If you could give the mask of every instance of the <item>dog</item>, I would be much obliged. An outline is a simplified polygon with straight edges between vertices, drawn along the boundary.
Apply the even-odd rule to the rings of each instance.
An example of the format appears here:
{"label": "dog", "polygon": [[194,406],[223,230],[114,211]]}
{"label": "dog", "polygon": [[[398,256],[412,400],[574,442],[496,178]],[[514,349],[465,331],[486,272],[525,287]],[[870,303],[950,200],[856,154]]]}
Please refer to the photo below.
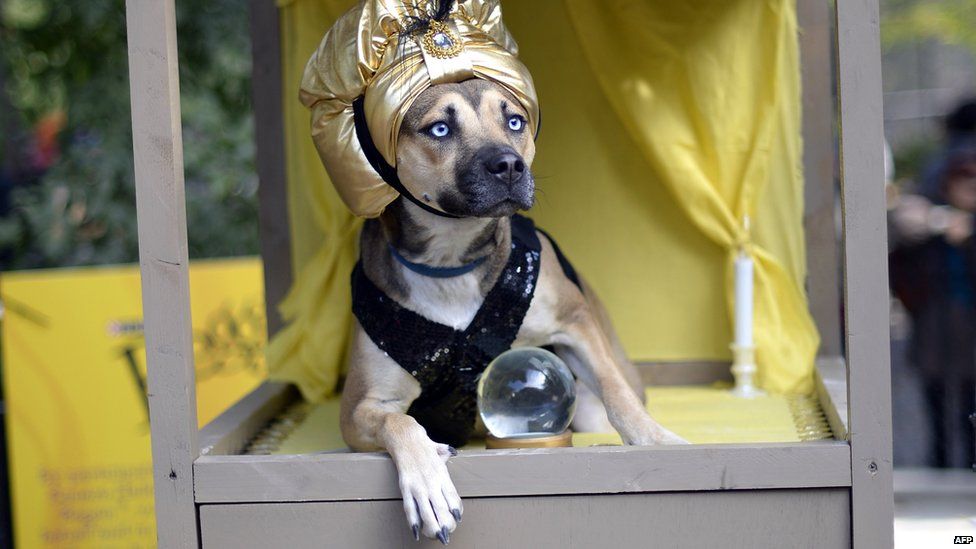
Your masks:
{"label": "dog", "polygon": [[[399,130],[396,152],[397,175],[409,188],[424,189],[421,200],[454,217],[439,216],[403,198],[392,203],[379,218],[365,222],[360,240],[362,275],[401,309],[457,331],[467,329],[508,263],[513,243],[513,213],[533,207],[536,184],[530,169],[535,153],[534,136],[527,131],[527,114],[504,87],[482,79],[432,85],[410,107]],[[531,300],[511,347],[551,346],[577,376],[578,406],[572,426],[576,431],[601,432],[616,430],[627,445],[681,444],[686,442],[654,421],[645,410],[640,376],[627,358],[601,303],[583,281],[568,276],[557,248],[545,234],[537,231],[539,267]],[[445,464],[457,451],[446,443],[435,442],[417,420],[407,413],[421,394],[420,381],[385,352],[357,319],[354,327],[341,408],[341,430],[346,443],[356,451],[387,451],[396,464],[406,517],[415,539],[422,535],[446,543],[462,517],[463,506]],[[414,272],[406,264],[445,268],[470,264],[477,258],[484,259],[469,272],[444,278]]]}

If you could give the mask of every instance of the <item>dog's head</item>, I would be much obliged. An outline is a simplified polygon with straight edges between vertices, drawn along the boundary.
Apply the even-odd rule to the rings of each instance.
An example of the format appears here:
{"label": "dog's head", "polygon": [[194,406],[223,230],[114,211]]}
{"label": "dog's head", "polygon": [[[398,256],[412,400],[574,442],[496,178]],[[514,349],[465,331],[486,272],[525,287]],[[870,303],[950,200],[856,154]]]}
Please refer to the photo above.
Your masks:
{"label": "dog's head", "polygon": [[534,202],[534,180],[530,168],[535,152],[534,137],[529,128],[527,112],[502,86],[480,79],[472,79],[460,83],[435,85],[423,92],[412,105],[405,116],[399,132],[396,153],[398,176],[406,187],[414,191],[416,198],[437,207],[450,214],[462,217],[502,217],[531,208]]}

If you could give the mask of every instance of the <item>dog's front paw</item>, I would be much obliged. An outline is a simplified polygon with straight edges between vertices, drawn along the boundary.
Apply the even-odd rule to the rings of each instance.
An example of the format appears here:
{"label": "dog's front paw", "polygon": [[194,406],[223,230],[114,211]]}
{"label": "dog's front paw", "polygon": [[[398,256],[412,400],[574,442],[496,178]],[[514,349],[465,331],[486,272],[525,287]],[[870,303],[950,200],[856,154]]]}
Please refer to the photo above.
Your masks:
{"label": "dog's front paw", "polygon": [[626,445],[642,446],[663,445],[680,445],[689,444],[689,442],[647,417],[646,422],[638,429],[626,434],[620,433]]}
{"label": "dog's front paw", "polygon": [[687,440],[664,428],[660,428],[657,438],[657,444],[670,445],[685,445],[690,444]]}
{"label": "dog's front paw", "polygon": [[450,535],[460,521],[463,511],[463,506],[447,470],[446,463],[449,458],[457,454],[456,450],[449,446],[428,441],[415,451],[399,452],[395,459],[399,475],[399,483],[407,520],[415,539],[419,541],[421,533],[428,538],[437,538],[443,545],[449,543]]}

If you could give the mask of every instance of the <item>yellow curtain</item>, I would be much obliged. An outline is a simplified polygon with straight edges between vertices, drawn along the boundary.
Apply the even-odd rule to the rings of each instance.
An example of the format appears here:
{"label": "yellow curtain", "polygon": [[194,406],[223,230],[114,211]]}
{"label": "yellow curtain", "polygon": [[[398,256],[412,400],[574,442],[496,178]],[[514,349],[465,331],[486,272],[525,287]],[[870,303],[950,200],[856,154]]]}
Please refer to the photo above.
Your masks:
{"label": "yellow curtain", "polygon": [[[770,391],[809,392],[818,337],[807,310],[802,284],[805,274],[802,192],[799,65],[794,4],[787,0],[696,0],[682,4],[657,0],[537,0],[503,2],[505,21],[520,45],[520,54],[535,78],[544,118],[534,167],[539,193],[532,217],[552,234],[605,302],[630,356],[637,361],[729,360],[731,336],[731,253],[743,243],[756,259],[755,333],[761,381]],[[333,20],[353,3],[349,0],[294,0],[281,5],[289,189],[296,282],[283,310],[293,324],[272,342],[268,357],[273,377],[298,383],[307,398],[316,399],[332,391],[343,359],[350,317],[347,278],[356,254],[355,234],[360,225],[347,214],[331,187],[308,136],[309,115],[296,99],[302,67]],[[744,215],[751,216],[751,239],[741,227]]]}
{"label": "yellow curtain", "polygon": [[[566,0],[570,16],[584,50],[607,98],[656,176],[695,227],[725,251],[726,301],[732,311],[732,260],[743,245],[756,261],[755,332],[760,383],[774,392],[796,392],[812,390],[812,366],[819,340],[802,288],[802,258],[793,254],[802,249],[802,188],[798,54],[795,6],[792,0],[700,0],[685,3],[615,0]],[[763,239],[751,239],[744,226],[747,217],[753,220]],[[768,189],[777,200],[772,204],[759,200]],[[773,240],[779,249],[764,246],[762,240]]]}

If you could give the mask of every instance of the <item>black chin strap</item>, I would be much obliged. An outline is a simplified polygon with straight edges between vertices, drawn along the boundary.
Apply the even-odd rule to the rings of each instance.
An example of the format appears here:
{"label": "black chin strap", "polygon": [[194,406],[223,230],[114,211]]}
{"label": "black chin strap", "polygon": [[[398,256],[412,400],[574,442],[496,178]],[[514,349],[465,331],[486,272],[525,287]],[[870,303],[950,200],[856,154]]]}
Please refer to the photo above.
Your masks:
{"label": "black chin strap", "polygon": [[391,166],[377,149],[369,131],[364,110],[364,98],[360,95],[353,103],[355,129],[359,143],[369,163],[385,182],[391,186],[403,196],[422,209],[435,215],[447,218],[457,219],[460,217],[439,210],[413,196],[403,185],[399,178],[395,168]]}

